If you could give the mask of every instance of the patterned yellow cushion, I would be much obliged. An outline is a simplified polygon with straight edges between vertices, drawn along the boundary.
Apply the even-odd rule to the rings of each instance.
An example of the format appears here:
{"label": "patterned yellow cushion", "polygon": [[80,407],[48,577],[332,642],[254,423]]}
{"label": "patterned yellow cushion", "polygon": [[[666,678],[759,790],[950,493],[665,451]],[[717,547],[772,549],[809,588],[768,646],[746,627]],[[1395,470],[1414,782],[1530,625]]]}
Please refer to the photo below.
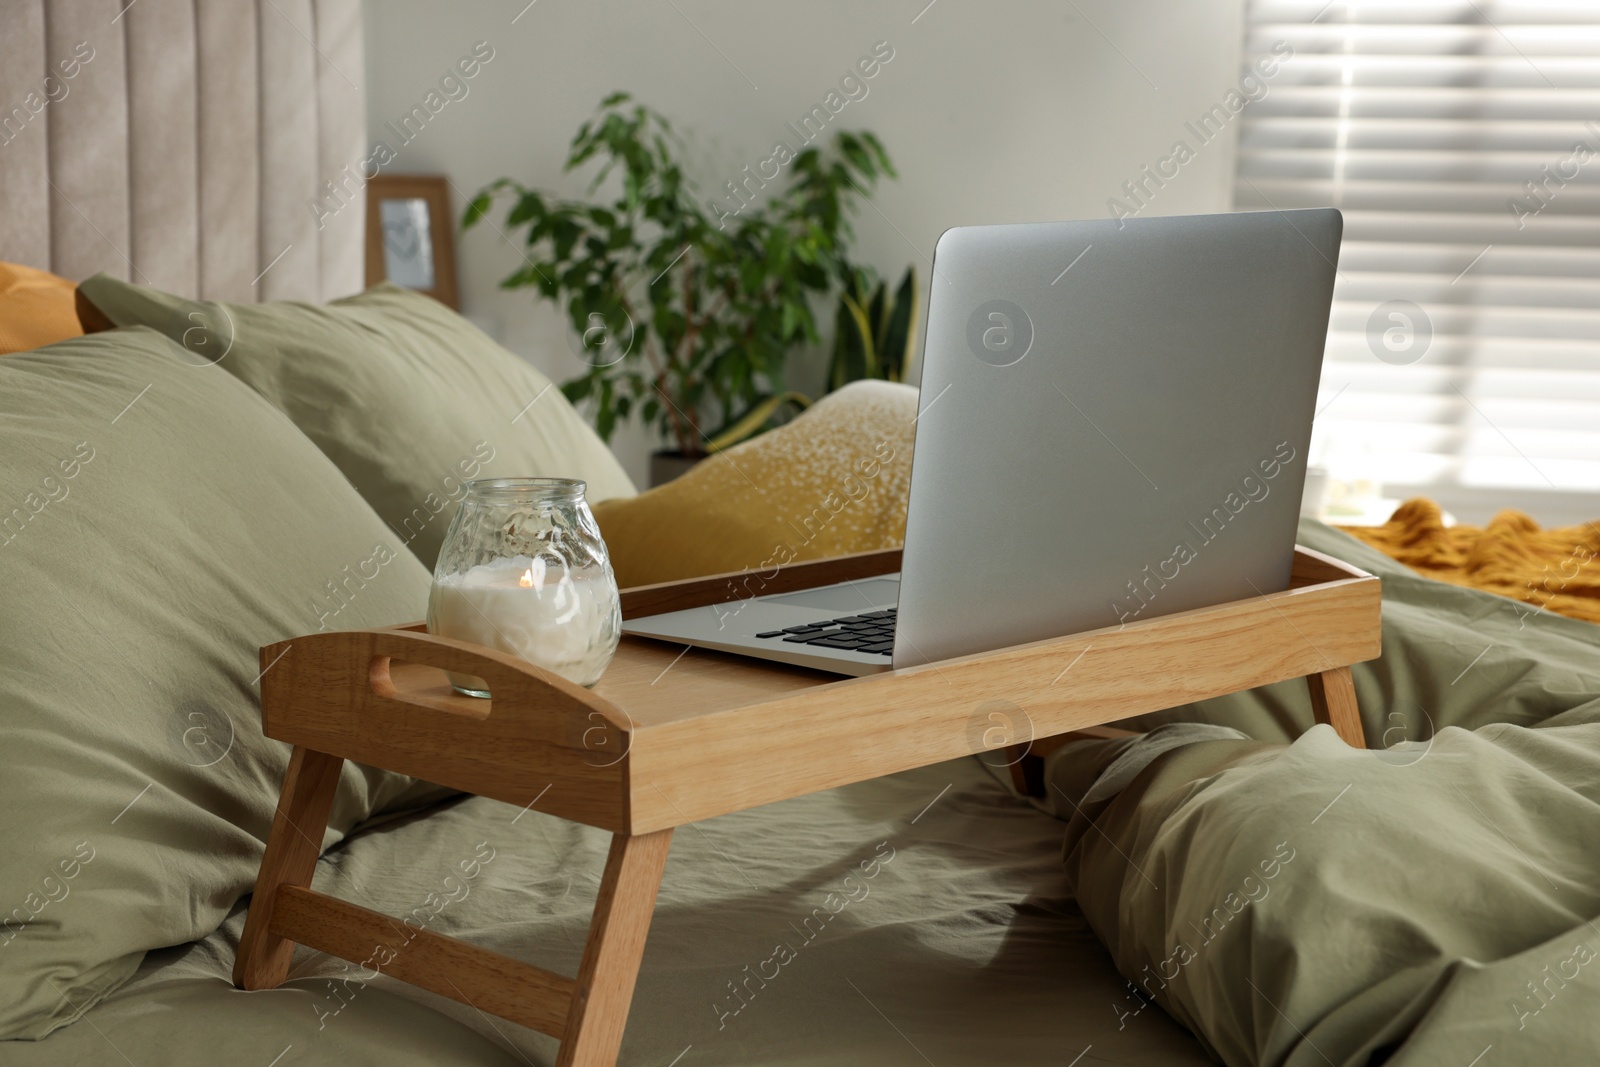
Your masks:
{"label": "patterned yellow cushion", "polygon": [[632,498],[602,501],[593,508],[611,553],[619,584],[626,587],[745,569],[769,571],[790,562],[900,546],[903,541],[918,391],[913,386],[863,380],[837,390],[786,425],[708,459],[678,479]]}

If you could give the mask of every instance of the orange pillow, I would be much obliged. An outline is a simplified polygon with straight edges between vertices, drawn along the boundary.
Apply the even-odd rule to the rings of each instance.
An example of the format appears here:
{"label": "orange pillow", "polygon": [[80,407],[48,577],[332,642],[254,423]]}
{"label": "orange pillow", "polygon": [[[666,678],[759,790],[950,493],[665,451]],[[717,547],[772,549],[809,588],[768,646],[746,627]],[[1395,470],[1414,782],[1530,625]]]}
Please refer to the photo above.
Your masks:
{"label": "orange pillow", "polygon": [[84,334],[75,306],[75,284],[52,273],[16,264],[0,262],[0,355],[29,350]]}

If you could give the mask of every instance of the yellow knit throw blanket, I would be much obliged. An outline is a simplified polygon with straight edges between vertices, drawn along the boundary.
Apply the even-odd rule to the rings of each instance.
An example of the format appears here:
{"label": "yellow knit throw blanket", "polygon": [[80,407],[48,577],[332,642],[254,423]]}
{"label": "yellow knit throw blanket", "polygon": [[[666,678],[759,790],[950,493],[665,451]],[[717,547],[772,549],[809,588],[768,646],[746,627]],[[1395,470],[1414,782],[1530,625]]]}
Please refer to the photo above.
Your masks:
{"label": "yellow knit throw blanket", "polygon": [[1497,514],[1486,527],[1460,525],[1445,528],[1437,503],[1417,497],[1402,504],[1384,526],[1339,528],[1427,577],[1492,592],[1576,618],[1600,623],[1600,521],[1543,531],[1528,515],[1509,508]]}

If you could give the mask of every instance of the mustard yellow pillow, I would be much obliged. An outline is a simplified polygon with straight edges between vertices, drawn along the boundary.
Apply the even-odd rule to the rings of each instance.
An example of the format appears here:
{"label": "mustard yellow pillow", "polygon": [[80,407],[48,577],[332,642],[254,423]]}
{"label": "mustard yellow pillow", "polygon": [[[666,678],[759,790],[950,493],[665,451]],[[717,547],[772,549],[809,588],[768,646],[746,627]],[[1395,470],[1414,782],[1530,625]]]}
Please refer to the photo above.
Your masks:
{"label": "mustard yellow pillow", "polygon": [[17,264],[0,262],[0,355],[30,350],[84,334],[75,307],[75,285],[71,281],[45,271]]}
{"label": "mustard yellow pillow", "polygon": [[631,498],[600,501],[593,509],[608,546],[620,585],[627,587],[746,569],[770,570],[790,562],[900,546],[903,542],[918,391],[912,386],[864,380],[834,391],[787,425],[705,460],[676,480]]}

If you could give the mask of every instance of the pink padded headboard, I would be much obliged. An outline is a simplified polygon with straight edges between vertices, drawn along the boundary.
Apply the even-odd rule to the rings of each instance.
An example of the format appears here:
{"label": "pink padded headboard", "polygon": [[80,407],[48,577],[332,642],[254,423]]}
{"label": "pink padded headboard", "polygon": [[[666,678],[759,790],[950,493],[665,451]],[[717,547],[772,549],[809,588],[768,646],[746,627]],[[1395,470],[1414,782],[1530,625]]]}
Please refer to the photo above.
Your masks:
{"label": "pink padded headboard", "polygon": [[75,281],[101,271],[184,295],[234,301],[327,300],[362,288],[364,207],[359,198],[319,224],[310,204],[326,181],[367,154],[361,0],[62,0],[5,0],[0,5],[0,259],[50,269]]}

